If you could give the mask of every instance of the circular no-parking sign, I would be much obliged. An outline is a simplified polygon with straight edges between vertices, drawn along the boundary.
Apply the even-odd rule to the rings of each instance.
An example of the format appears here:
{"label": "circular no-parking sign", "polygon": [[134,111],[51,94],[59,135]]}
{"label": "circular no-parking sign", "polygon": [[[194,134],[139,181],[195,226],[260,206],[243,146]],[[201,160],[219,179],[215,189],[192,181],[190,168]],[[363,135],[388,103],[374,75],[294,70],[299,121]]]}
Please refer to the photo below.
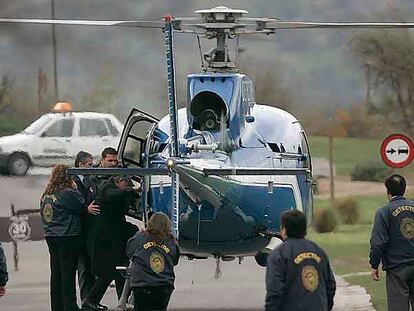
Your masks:
{"label": "circular no-parking sign", "polygon": [[393,134],[386,138],[383,142],[381,146],[381,156],[385,164],[391,167],[396,168],[401,168],[406,166],[410,164],[414,158],[414,145],[410,138],[402,134]]}

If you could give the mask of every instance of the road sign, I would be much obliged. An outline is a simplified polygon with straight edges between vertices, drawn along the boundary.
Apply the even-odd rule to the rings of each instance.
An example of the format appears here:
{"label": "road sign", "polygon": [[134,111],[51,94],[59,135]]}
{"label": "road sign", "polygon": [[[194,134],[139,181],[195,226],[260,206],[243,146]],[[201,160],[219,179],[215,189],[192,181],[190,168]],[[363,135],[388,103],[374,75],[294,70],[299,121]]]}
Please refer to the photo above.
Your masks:
{"label": "road sign", "polygon": [[385,164],[391,167],[396,168],[400,168],[404,167],[408,165],[413,161],[414,157],[414,145],[410,138],[402,134],[393,134],[386,138],[383,142],[381,146],[381,156]]}

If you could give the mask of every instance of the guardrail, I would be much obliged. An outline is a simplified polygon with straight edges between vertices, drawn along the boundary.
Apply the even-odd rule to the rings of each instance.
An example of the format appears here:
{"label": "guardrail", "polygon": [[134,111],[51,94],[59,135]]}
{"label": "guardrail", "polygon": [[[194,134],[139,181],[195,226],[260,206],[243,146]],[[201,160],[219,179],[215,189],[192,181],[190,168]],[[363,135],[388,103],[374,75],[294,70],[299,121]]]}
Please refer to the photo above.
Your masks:
{"label": "guardrail", "polygon": [[10,203],[10,217],[0,217],[0,242],[13,242],[13,248],[14,270],[18,271],[19,256],[18,251],[18,243],[22,242],[43,240],[44,236],[41,218],[39,209],[24,209],[16,210],[14,204]]}

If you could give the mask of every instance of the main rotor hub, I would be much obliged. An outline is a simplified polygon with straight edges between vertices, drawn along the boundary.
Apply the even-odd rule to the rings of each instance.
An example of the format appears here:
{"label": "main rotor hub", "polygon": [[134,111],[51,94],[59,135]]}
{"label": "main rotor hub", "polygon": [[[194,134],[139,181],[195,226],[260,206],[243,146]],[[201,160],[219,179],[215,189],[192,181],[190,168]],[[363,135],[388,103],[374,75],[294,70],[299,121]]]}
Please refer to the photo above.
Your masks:
{"label": "main rotor hub", "polygon": [[[207,63],[207,66],[203,68],[207,71],[237,71],[237,65],[236,61],[231,59],[230,54],[230,50],[228,44],[228,40],[234,39],[238,36],[236,33],[237,29],[244,28],[246,25],[239,22],[243,15],[249,13],[245,10],[237,9],[233,9],[223,6],[218,6],[211,9],[196,10],[195,13],[201,15],[201,23],[196,26],[204,30],[205,36],[209,39],[217,39],[217,47],[208,53],[204,54],[204,59]],[[238,44],[235,45],[234,58],[237,58],[237,54]]]}
{"label": "main rotor hub", "polygon": [[203,22],[208,23],[233,23],[237,22],[239,18],[248,13],[248,11],[240,9],[233,9],[223,6],[218,6],[211,9],[204,9],[195,11],[195,14],[200,14]]}

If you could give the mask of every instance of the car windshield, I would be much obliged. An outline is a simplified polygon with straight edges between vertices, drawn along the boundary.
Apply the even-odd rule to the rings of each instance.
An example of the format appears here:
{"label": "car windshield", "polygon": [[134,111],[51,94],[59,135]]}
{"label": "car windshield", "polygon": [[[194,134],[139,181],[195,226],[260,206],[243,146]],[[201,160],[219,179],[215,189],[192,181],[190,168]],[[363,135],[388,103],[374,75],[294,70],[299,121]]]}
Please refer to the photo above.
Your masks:
{"label": "car windshield", "polygon": [[39,133],[50,120],[51,120],[52,116],[51,114],[47,114],[43,115],[38,119],[32,123],[23,131],[24,133],[33,135]]}

